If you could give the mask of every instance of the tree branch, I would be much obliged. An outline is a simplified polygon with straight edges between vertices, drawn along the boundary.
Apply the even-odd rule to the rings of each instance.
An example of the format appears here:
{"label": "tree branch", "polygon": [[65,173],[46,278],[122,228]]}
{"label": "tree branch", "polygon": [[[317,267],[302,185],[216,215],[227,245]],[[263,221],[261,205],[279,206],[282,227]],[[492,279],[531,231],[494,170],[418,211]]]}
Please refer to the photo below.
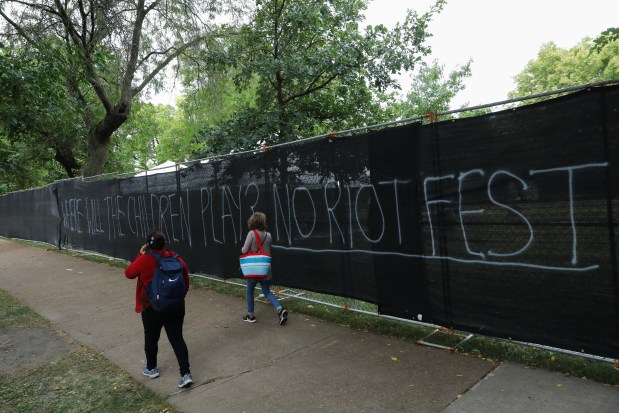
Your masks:
{"label": "tree branch", "polygon": [[[153,1],[148,7],[144,8],[144,0],[138,0],[136,15],[136,19],[134,23],[129,57],[126,68],[125,75],[122,82],[121,99],[124,102],[128,102],[151,81],[154,76],[158,73],[173,59],[179,54],[174,53],[167,58],[151,72],[137,89],[132,90],[132,84],[138,64],[138,60],[142,30],[142,26],[147,14],[155,8],[160,2],[160,0]],[[163,66],[160,65],[165,62]]]}
{"label": "tree branch", "polygon": [[113,107],[94,67],[89,51],[86,45],[81,42],[82,38],[75,29],[67,11],[60,2],[60,0],[54,0],[63,24],[73,42],[83,55],[85,69],[88,76],[88,80],[105,109],[108,113],[112,111]]}
{"label": "tree branch", "polygon": [[170,51],[174,49],[174,47],[173,46],[163,51],[152,51],[140,60],[137,64],[138,68],[140,66],[151,57],[155,55],[167,55]]}
{"label": "tree branch", "polygon": [[26,42],[34,47],[38,50],[42,50],[39,44],[29,37],[25,31],[16,23],[0,9],[0,16],[1,16],[13,27],[14,27],[17,32]]}
{"label": "tree branch", "polygon": [[195,39],[190,42],[184,44],[177,48],[156,66],[143,80],[137,87],[133,89],[131,97],[132,97],[140,93],[160,71],[164,69],[171,61],[177,57],[186,50],[205,38],[201,37]]}
{"label": "tree branch", "polygon": [[308,86],[304,91],[294,95],[289,96],[284,102],[287,103],[298,98],[305,96],[323,88],[330,84],[334,79],[336,79],[339,73],[334,73],[322,83],[316,86],[314,86],[319,80],[321,78],[322,74],[315,78]]}
{"label": "tree branch", "polygon": [[87,34],[87,15],[84,8],[82,0],[78,0],[78,4],[82,22],[82,27],[81,40],[84,47],[87,47],[86,32]]}

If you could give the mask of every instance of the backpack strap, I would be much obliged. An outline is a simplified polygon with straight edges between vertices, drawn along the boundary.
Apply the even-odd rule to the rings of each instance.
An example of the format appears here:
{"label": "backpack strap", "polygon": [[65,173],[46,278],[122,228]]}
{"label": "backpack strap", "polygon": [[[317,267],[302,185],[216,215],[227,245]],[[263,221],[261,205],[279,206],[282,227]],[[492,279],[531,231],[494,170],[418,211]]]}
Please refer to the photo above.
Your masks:
{"label": "backpack strap", "polygon": [[[265,253],[263,249],[262,243],[260,239],[260,237],[257,230],[254,229],[253,231],[257,242],[258,243],[259,251],[261,254],[265,254]],[[267,237],[267,234],[265,234],[265,241]]]}
{"label": "backpack strap", "polygon": [[[157,262],[157,265],[159,265],[160,260],[164,258],[163,256],[157,252],[156,251],[152,251],[147,253],[155,258]],[[171,255],[165,258],[171,258],[178,259],[178,254],[171,252]]]}
{"label": "backpack strap", "polygon": [[154,251],[151,251],[146,254],[153,256],[157,261],[158,262],[162,257],[158,252]]}

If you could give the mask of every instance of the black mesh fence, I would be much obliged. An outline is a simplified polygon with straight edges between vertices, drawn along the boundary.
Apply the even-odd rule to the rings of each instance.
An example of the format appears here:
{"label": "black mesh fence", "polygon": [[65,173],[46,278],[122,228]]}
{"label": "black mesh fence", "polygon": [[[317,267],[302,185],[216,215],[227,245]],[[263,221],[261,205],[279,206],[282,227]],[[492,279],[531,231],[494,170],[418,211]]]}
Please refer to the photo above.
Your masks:
{"label": "black mesh fence", "polygon": [[617,223],[619,219],[619,87],[597,87],[537,104],[481,116],[426,125],[412,124],[354,136],[334,136],[193,163],[172,173],[144,174],[117,179],[61,182],[42,189],[0,196],[1,235],[34,239],[132,260],[150,229],[157,228],[165,233],[170,247],[186,259],[191,271],[227,278],[240,277],[238,256],[247,231],[245,222],[253,210],[265,211],[273,238],[274,280],[278,285],[363,300],[377,305],[379,313],[456,328],[469,332],[547,345],[619,359],[619,281],[617,270]]}
{"label": "black mesh fence", "polygon": [[59,246],[61,233],[61,221],[55,186],[34,189],[6,194],[0,197],[0,232],[1,236],[44,242]]}

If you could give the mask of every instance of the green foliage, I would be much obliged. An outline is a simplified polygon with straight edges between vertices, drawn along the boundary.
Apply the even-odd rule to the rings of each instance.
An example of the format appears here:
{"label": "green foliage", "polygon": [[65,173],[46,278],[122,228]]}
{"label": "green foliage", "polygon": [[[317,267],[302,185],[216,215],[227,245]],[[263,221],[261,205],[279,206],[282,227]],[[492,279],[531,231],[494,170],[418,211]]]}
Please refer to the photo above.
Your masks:
{"label": "green foliage", "polygon": [[404,21],[390,31],[381,25],[361,30],[360,26],[367,1],[353,0],[328,0],[317,5],[299,0],[267,0],[258,2],[250,22],[241,28],[239,34],[208,56],[211,62],[216,62],[220,71],[233,73],[238,94],[255,88],[254,99],[235,109],[235,116],[216,124],[206,122],[201,134],[207,145],[207,153],[219,153],[254,147],[258,144],[274,144],[322,133],[379,122],[386,118],[380,99],[389,99],[386,90],[399,87],[395,75],[403,71],[411,71],[430,50],[425,41],[429,35],[427,25],[431,18],[442,9],[444,2],[440,0],[426,13],[420,15],[410,10]]}
{"label": "green foliage", "polygon": [[568,50],[560,48],[551,42],[543,45],[540,50],[536,59],[530,61],[524,69],[515,78],[517,86],[516,90],[509,93],[510,98],[522,97],[544,92],[605,80],[619,78],[619,39],[612,40],[602,44],[592,52],[592,41],[587,38]]}
{"label": "green foliage", "polygon": [[[237,3],[226,1],[173,1],[152,4],[141,27],[136,27],[135,15],[126,16],[125,0],[103,7],[101,2],[88,3],[95,18],[79,26],[79,9],[65,9],[70,20],[60,22],[53,18],[56,8],[68,7],[58,2],[45,9],[37,2],[29,3],[30,13],[17,23],[7,25],[22,43],[6,43],[0,82],[18,98],[0,97],[0,171],[6,172],[0,191],[35,186],[68,176],[106,172],[130,172],[169,160],[179,161],[285,141],[392,120],[404,113],[413,113],[423,106],[442,105],[455,94],[466,74],[463,69],[450,74],[449,78],[428,86],[423,96],[409,94],[408,103],[398,106],[395,92],[399,87],[395,74],[417,68],[430,50],[426,44],[428,23],[446,2],[437,0],[427,13],[408,12],[403,22],[388,30],[382,25],[360,28],[367,0],[327,0],[318,6],[299,0],[258,0],[252,14],[243,16],[247,23],[236,29],[199,22],[192,18],[202,12],[210,18]],[[177,68],[186,91],[177,108],[142,104],[135,98],[148,84],[155,92],[160,85],[157,76],[175,57],[179,57]],[[444,75],[435,62],[431,67],[423,66],[417,85]],[[26,45],[37,44],[26,60],[15,57]],[[138,48],[129,41],[134,28],[142,39]],[[79,38],[66,35],[75,31]]]}
{"label": "green foliage", "polygon": [[49,53],[42,53],[32,48],[0,48],[0,88],[4,91],[0,98],[0,169],[5,190],[13,190],[43,185],[51,180],[67,176],[55,159],[67,152],[73,156],[77,153],[72,147],[73,136],[77,133],[82,133],[80,121],[80,107],[72,97],[67,94],[62,74],[67,66],[67,62],[51,58]]}
{"label": "green foliage", "polygon": [[463,81],[471,75],[470,65],[471,61],[462,66],[457,68],[446,76],[444,72],[444,66],[440,65],[436,60],[430,65],[425,64],[420,67],[419,71],[412,79],[411,89],[407,94],[405,99],[399,106],[399,117],[406,118],[422,115],[431,112],[439,112],[449,110],[449,103],[458,92],[464,89]]}
{"label": "green foliage", "polygon": [[13,141],[0,131],[0,175],[2,182],[0,182],[0,193],[8,192],[42,186],[51,181],[65,176],[58,164],[53,161],[53,154],[50,153],[47,157],[43,158],[36,143],[32,145],[27,142],[17,140]]}
{"label": "green foliage", "polygon": [[157,137],[161,133],[160,125],[165,122],[164,114],[158,111],[156,106],[139,102],[134,105],[131,117],[114,134],[112,138],[112,147],[110,153],[110,157],[106,166],[107,172],[130,172],[136,169],[147,169],[153,166],[156,158],[155,149],[157,142]]}
{"label": "green foliage", "polygon": [[115,132],[113,136],[110,157],[106,168],[111,172],[131,172],[137,169],[144,170],[167,161],[184,162],[190,159],[192,154],[198,151],[202,144],[195,139],[195,133],[191,130],[191,126],[183,117],[183,111],[168,105],[156,105],[138,102],[134,107],[132,117]]}
{"label": "green foliage", "polygon": [[183,116],[192,132],[196,133],[205,125],[217,125],[232,119],[238,111],[255,106],[258,82],[258,77],[248,79],[242,83],[234,84],[239,74],[226,63],[221,63],[228,58],[228,51],[224,49],[213,51],[206,59],[214,59],[211,69],[205,72],[199,67],[193,66],[193,62],[185,62],[183,73],[184,80],[185,94],[177,103],[181,109]]}
{"label": "green foliage", "polygon": [[[82,109],[78,132],[74,131],[72,141],[63,141],[62,151],[50,145],[56,152],[55,156],[70,175],[76,169],[86,177],[103,173],[111,149],[112,135],[130,116],[136,96],[151,85],[155,91],[160,85],[156,79],[181,54],[190,59],[194,51],[211,37],[217,37],[223,30],[214,22],[215,16],[228,12],[233,14],[247,3],[228,0],[174,0],[145,2],[129,0],[76,2],[66,2],[42,0],[27,2],[16,0],[4,0],[0,16],[4,21],[2,40],[9,39],[21,48],[28,44],[55,61],[60,70],[53,84],[58,85],[57,92],[76,99],[74,107]],[[45,135],[52,135],[57,131],[47,126]],[[60,125],[76,125],[63,119]]]}
{"label": "green foliage", "polygon": [[619,40],[619,28],[609,28],[600,34],[597,38],[593,40],[593,45],[590,52],[594,53],[596,52],[598,53],[602,51],[606,45],[615,41]]}
{"label": "green foliage", "polygon": [[[194,73],[189,72],[192,68],[188,65],[188,71],[185,72],[185,89],[187,93],[178,101],[177,117],[178,121],[177,127],[183,131],[182,139],[190,139],[193,143],[193,151],[184,155],[199,158],[208,154],[221,153],[226,149],[234,146],[229,144],[238,135],[234,127],[243,123],[237,118],[246,111],[255,111],[257,87],[258,83],[257,78],[250,79],[244,84],[235,85],[234,80],[237,74],[234,70],[226,67],[221,67],[208,73],[207,79],[204,81]],[[209,150],[205,150],[205,138],[208,134]],[[242,129],[238,133],[242,134]]]}

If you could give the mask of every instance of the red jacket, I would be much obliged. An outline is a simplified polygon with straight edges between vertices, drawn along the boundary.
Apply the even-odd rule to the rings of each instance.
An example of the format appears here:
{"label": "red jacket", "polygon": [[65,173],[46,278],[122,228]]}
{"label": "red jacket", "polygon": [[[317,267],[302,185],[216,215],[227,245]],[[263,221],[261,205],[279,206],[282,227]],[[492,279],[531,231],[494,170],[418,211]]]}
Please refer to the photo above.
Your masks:
{"label": "red jacket", "polygon": [[[125,270],[125,276],[130,279],[138,278],[136,288],[136,301],[135,312],[140,313],[151,305],[146,298],[146,287],[153,277],[156,264],[157,261],[155,257],[148,254],[139,254]],[[182,263],[186,287],[189,289],[189,273],[185,262],[179,256],[179,261]],[[172,255],[175,253],[164,249],[155,251],[159,253],[162,257],[167,257]]]}

